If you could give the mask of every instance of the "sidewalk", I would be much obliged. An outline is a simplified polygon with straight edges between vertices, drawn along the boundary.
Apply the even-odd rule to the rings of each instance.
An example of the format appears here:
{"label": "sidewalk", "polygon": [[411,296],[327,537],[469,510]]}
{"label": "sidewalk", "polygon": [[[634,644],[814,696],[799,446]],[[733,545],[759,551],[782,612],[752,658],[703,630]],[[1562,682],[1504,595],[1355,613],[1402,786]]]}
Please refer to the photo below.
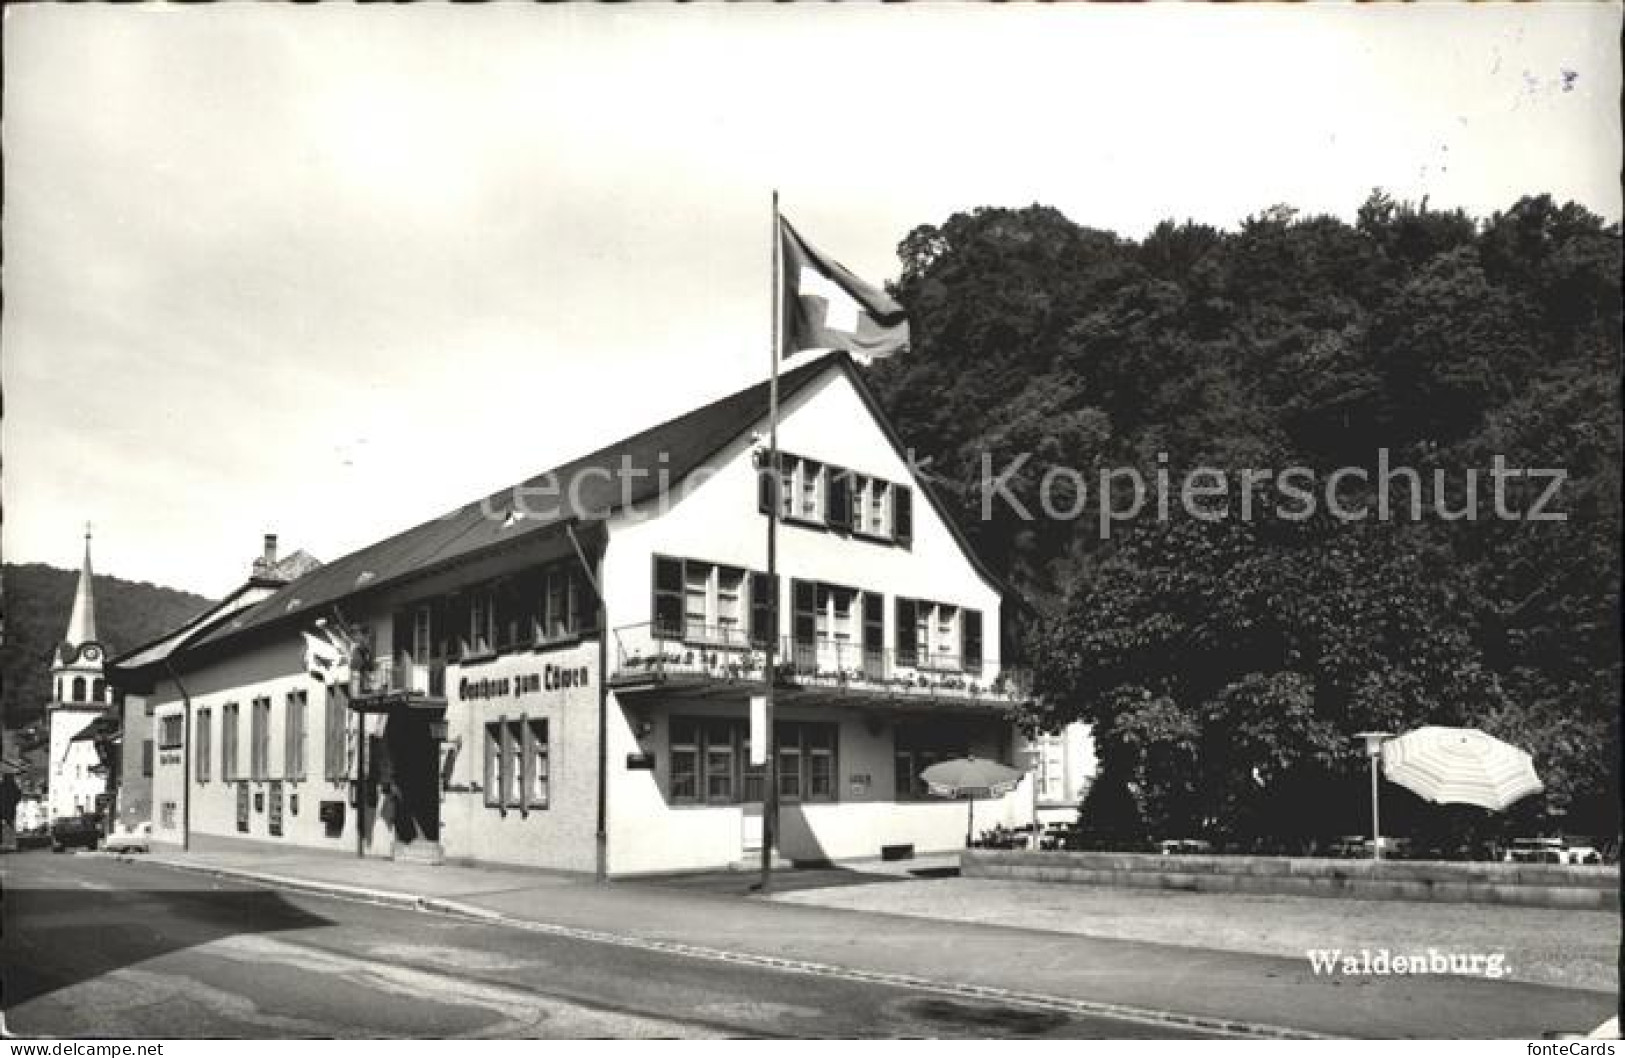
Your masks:
{"label": "sidewalk", "polygon": [[399,864],[318,851],[274,849],[218,840],[184,853],[159,846],[144,860],[287,888],[470,916],[524,928],[786,969],[940,987],[993,1000],[1040,1003],[1099,1014],[1136,1014],[1167,1023],[1266,1035],[1291,1033],[1380,1038],[1538,1038],[1547,1031],[1588,1032],[1616,1012],[1613,994],[1509,981],[1443,976],[1316,976],[1306,960],[769,901],[742,895],[750,879],[741,874],[736,892],[719,885],[692,887],[640,880],[597,885],[589,879],[528,870]]}

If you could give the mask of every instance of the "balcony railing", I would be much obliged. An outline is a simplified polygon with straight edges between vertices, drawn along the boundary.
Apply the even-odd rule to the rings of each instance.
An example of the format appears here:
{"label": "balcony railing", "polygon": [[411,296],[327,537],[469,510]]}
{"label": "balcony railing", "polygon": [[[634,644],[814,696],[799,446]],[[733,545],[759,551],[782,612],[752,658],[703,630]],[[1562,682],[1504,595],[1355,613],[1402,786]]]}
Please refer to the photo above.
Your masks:
{"label": "balcony railing", "polygon": [[437,660],[427,664],[415,662],[410,654],[403,652],[393,656],[376,659],[370,666],[356,668],[352,673],[351,692],[355,698],[373,698],[399,695],[432,698],[445,698],[445,663]]}
{"label": "balcony railing", "polygon": [[[806,643],[782,636],[777,645],[775,686],[808,690],[823,689],[860,695],[1016,703],[1029,699],[1031,687],[1028,672],[984,662],[979,671],[965,668],[957,657],[942,655],[929,657],[887,649],[866,649],[859,643],[826,637]],[[623,687],[671,682],[764,682],[766,647],[738,626],[687,626],[682,636],[667,628],[647,623],[616,628],[613,633],[615,650],[613,681]]]}

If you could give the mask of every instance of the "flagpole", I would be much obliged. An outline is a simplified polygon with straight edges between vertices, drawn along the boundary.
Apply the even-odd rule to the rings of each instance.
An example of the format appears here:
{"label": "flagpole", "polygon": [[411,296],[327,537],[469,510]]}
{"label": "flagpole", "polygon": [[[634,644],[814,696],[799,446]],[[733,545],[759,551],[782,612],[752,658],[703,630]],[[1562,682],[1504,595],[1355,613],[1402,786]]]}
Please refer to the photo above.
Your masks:
{"label": "flagpole", "polygon": [[777,573],[777,531],[780,512],[782,479],[777,439],[779,367],[781,356],[782,287],[781,276],[781,239],[777,188],[772,191],[771,241],[772,309],[770,398],[768,467],[770,479],[767,538],[768,626],[764,655],[765,697],[763,734],[766,762],[764,778],[760,889],[763,894],[770,892],[772,869],[773,847],[777,839],[779,805],[774,711],[780,592]]}

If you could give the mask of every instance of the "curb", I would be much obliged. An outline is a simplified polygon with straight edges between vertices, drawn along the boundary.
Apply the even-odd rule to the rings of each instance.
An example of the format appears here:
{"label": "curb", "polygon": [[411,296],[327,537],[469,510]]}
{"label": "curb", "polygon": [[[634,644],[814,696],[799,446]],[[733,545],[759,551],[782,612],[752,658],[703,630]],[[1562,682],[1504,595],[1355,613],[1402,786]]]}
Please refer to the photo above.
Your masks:
{"label": "curb", "polygon": [[198,864],[158,857],[112,854],[119,862],[140,863],[325,897],[442,915],[581,941],[788,972],[894,986],[959,998],[996,1001],[1029,1008],[1090,1017],[1099,1017],[1255,1039],[1324,1040],[1340,1037],[1265,1023],[1189,1014],[981,985],[963,984],[886,971],[874,971],[804,960],[740,952],[529,920],[455,900],[388,890],[362,888],[229,867]]}

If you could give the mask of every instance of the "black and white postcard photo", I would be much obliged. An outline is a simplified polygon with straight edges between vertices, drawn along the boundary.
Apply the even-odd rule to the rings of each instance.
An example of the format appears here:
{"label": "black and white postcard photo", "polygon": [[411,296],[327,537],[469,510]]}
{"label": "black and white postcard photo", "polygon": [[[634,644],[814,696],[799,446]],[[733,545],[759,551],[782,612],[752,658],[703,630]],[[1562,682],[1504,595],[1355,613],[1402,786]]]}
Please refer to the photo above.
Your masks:
{"label": "black and white postcard photo", "polygon": [[169,3],[5,3],[0,206],[0,1058],[216,1058],[220,1055],[445,1058],[439,1049],[737,1041],[774,1050],[823,1039],[926,1056],[949,1040],[1132,1052],[1210,1041],[1326,1050],[1348,1040],[1541,1058],[1617,1055],[1621,948],[1622,0],[1557,3]]}

